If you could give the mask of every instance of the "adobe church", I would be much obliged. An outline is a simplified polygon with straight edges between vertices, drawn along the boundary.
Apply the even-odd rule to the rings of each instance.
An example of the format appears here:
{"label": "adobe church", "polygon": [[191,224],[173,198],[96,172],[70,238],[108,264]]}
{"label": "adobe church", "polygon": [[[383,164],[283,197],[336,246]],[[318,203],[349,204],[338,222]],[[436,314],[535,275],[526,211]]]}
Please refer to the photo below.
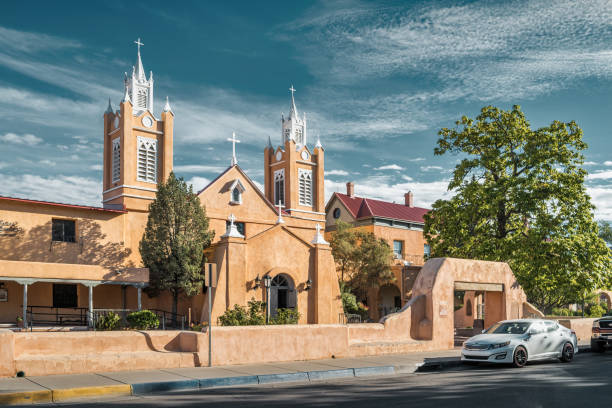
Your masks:
{"label": "adobe church", "polygon": [[[160,116],[155,115],[153,74],[146,75],[139,52],[142,44],[138,41],[137,64],[124,82],[125,91],[118,110],[114,110],[110,100],[104,118],[103,190],[102,207],[93,207],[0,196],[0,323],[13,323],[21,317],[30,325],[91,324],[91,312],[96,309],[132,309],[171,310],[171,296],[167,292],[151,299],[141,290],[148,285],[148,270],[142,267],[138,246],[146,225],[149,204],[155,197],[158,183],[167,179],[173,167],[173,128],[174,114],[167,98]],[[210,220],[210,228],[215,231],[215,239],[205,255],[216,267],[216,287],[212,292],[212,324],[216,324],[218,317],[236,304],[244,306],[252,298],[269,302],[271,316],[280,308],[298,308],[301,323],[337,323],[342,310],[338,283],[330,248],[321,231],[325,225],[324,190],[324,150],[319,141],[314,146],[308,145],[306,115],[299,116],[292,86],[289,116],[281,118],[280,146],[273,147],[270,138],[264,152],[265,185],[263,193],[239,166],[235,135],[230,139],[233,149],[230,166],[198,194]],[[180,298],[179,312],[196,322],[207,320],[209,291],[203,290],[199,295]]]}

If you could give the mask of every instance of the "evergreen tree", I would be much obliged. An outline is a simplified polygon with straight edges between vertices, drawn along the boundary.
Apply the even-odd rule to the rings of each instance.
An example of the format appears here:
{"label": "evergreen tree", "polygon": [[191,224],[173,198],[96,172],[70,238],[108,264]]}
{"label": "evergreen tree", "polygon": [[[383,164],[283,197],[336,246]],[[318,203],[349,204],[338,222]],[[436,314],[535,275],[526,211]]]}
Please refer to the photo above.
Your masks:
{"label": "evergreen tree", "polygon": [[150,204],[147,225],[139,247],[144,266],[149,268],[150,279],[147,291],[151,296],[156,296],[163,290],[169,290],[173,297],[172,312],[176,317],[179,294],[183,293],[190,297],[197,294],[201,287],[204,279],[203,272],[203,265],[205,261],[203,250],[210,245],[215,232],[209,231],[209,221],[198,197],[182,178],[177,179],[172,172],[167,181],[159,184],[155,200]]}

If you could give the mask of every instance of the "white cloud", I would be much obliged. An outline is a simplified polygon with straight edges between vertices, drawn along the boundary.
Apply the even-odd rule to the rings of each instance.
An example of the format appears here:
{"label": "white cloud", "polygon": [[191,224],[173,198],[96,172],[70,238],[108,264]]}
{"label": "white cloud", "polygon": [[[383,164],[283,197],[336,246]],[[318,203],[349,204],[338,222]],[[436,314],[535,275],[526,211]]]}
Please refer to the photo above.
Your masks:
{"label": "white cloud", "polygon": [[103,166],[100,164],[94,164],[96,165],[92,165],[88,168],[90,168],[90,170],[98,171],[102,171],[103,170]]}
{"label": "white cloud", "polygon": [[[443,180],[431,182],[407,182],[395,183],[385,179],[377,177],[370,177],[355,181],[355,193],[357,196],[383,200],[383,201],[404,203],[404,194],[409,191],[413,191],[415,205],[421,207],[430,208],[433,203],[439,199],[448,199],[453,195],[447,191],[448,180]],[[335,192],[344,192],[346,187],[344,183],[325,179],[326,201]]]}
{"label": "white cloud", "polygon": [[395,170],[399,171],[404,170],[404,168],[396,164],[389,164],[391,165],[386,165],[375,168],[373,169],[376,170]]}
{"label": "white cloud", "polygon": [[202,177],[198,177],[196,176],[186,181],[187,184],[191,184],[193,187],[194,192],[198,192],[200,191],[209,184],[211,180],[207,178]]}
{"label": "white cloud", "polygon": [[343,170],[328,170],[330,171],[325,171],[325,176],[346,176],[350,174],[347,171]]}
{"label": "white cloud", "polygon": [[591,161],[586,161],[585,163],[584,161],[584,165],[589,166],[597,165],[599,163]]}
{"label": "white cloud", "polygon": [[406,181],[413,181],[413,178],[409,176],[405,175],[402,175],[401,178]]}
{"label": "white cloud", "polygon": [[420,169],[421,171],[426,172],[434,170],[442,171],[444,169],[440,166],[430,165],[428,166],[421,166]]}
{"label": "white cloud", "polygon": [[31,199],[83,205],[100,206],[101,202],[102,181],[90,178],[75,176],[68,176],[42,177],[37,175],[27,174],[16,176],[4,174],[0,174],[2,181],[0,185],[0,195]]}
{"label": "white cloud", "polygon": [[587,191],[591,198],[592,203],[596,206],[595,213],[595,218],[610,221],[612,221],[612,188],[606,187],[587,187]]}
{"label": "white cloud", "polygon": [[409,162],[417,162],[424,161],[427,159],[420,157],[416,157],[418,158],[408,159]]}
{"label": "white cloud", "polygon": [[57,163],[53,161],[47,159],[43,159],[45,160],[40,161],[40,164],[44,165],[42,166],[47,166],[52,167],[56,166]]}
{"label": "white cloud", "polygon": [[23,145],[33,146],[40,143],[44,140],[32,134],[26,134],[20,135],[13,133],[7,133],[0,136],[0,141],[8,143]]}
{"label": "white cloud", "polygon": [[603,164],[606,166],[612,166],[612,161],[605,161]]}
{"label": "white cloud", "polygon": [[226,168],[225,167],[205,165],[178,165],[173,167],[174,173],[181,173],[179,172],[189,173],[206,172],[219,173],[223,172]]}
{"label": "white cloud", "polygon": [[612,179],[612,170],[608,170],[606,171],[602,171],[595,173],[591,173],[587,175],[587,179],[589,180],[608,179]]}

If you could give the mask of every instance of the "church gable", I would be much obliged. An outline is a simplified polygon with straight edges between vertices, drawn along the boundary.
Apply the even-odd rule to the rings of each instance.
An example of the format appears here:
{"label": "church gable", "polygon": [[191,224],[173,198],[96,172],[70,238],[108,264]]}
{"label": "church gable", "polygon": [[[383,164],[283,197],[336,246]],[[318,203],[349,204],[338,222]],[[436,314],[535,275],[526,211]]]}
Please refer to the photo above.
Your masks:
{"label": "church gable", "polygon": [[[220,175],[201,191],[198,194],[202,204],[204,205],[209,216],[227,219],[230,214],[234,214],[238,221],[247,220],[254,220],[271,222],[277,219],[277,215],[275,209],[267,200],[256,185],[252,181],[238,166],[232,166]],[[236,189],[239,193],[239,197],[236,196]]]}

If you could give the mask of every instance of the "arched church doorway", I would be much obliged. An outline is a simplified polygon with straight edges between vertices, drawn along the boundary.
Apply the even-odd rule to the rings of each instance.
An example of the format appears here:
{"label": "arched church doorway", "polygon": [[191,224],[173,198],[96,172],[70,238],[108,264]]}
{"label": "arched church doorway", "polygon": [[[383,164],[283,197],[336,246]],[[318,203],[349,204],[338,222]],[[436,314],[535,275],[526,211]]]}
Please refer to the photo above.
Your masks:
{"label": "arched church doorway", "polygon": [[379,308],[380,312],[379,316],[381,318],[388,314],[396,312],[401,308],[401,295],[400,291],[396,285],[388,284],[381,287],[379,291]]}
{"label": "arched church doorway", "polygon": [[271,317],[275,317],[278,313],[278,309],[295,309],[297,302],[297,295],[293,281],[291,277],[285,274],[280,274],[272,279],[270,290],[270,313]]}

